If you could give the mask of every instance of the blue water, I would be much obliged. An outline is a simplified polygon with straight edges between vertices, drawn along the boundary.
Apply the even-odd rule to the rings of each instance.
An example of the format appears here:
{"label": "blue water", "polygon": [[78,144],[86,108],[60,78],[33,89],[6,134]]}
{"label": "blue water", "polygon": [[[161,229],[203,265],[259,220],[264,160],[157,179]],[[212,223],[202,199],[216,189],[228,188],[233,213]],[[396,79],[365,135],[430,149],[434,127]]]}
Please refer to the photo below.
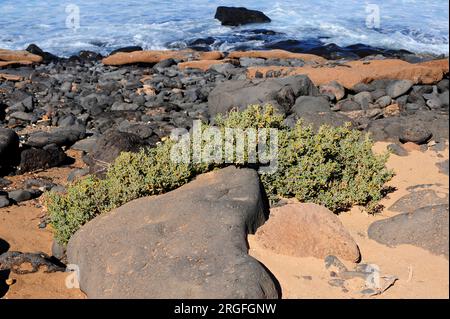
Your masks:
{"label": "blue water", "polygon": [[[242,46],[257,48],[269,40],[254,37],[236,37],[244,30],[263,28],[283,33],[271,38],[270,40],[297,39],[297,40],[318,39],[324,43],[334,43],[343,46],[359,43],[390,49],[404,49],[418,53],[449,54],[449,16],[448,1],[440,0],[372,0],[366,1],[344,0],[335,1],[319,0],[296,0],[276,1],[262,0],[226,1],[174,0],[170,1],[136,0],[107,1],[71,0],[66,1],[48,0],[0,0],[0,48],[23,49],[30,43],[35,43],[43,49],[62,56],[68,56],[82,50],[92,50],[105,54],[119,47],[131,45],[139,45],[147,49],[162,49],[170,47],[182,47],[191,39],[213,37],[216,41],[210,45],[213,49],[228,50]],[[224,27],[214,17],[215,10],[218,5],[241,6],[264,11],[272,20],[271,24],[244,26],[236,28]],[[380,25],[366,24],[367,14],[377,17],[372,5],[378,5]],[[79,9],[79,28],[76,19],[71,19],[75,13],[73,5]]]}

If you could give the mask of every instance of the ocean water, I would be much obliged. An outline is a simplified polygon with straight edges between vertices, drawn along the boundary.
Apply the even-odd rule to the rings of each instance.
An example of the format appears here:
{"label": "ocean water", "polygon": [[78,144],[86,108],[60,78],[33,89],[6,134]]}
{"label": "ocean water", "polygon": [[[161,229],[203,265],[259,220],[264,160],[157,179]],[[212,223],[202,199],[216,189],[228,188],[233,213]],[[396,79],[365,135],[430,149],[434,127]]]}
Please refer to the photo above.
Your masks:
{"label": "ocean water", "polygon": [[[342,47],[358,43],[389,49],[405,49],[416,53],[449,54],[449,17],[448,0],[371,0],[367,1],[345,0],[334,1],[320,0],[288,0],[282,1],[254,0],[232,1],[170,0],[164,1],[146,0],[95,0],[40,1],[36,0],[0,0],[0,48],[23,49],[32,42],[45,50],[61,56],[69,56],[83,50],[90,50],[106,54],[116,48],[131,45],[139,45],[147,49],[182,48],[195,39],[203,38],[209,49],[231,50],[238,48],[261,48],[269,43],[289,39],[321,42],[325,44],[334,43]],[[263,11],[273,20],[270,24],[258,24],[231,28],[223,26],[213,18],[218,5],[240,6]],[[256,35],[248,30],[263,29],[275,31],[269,35]]]}

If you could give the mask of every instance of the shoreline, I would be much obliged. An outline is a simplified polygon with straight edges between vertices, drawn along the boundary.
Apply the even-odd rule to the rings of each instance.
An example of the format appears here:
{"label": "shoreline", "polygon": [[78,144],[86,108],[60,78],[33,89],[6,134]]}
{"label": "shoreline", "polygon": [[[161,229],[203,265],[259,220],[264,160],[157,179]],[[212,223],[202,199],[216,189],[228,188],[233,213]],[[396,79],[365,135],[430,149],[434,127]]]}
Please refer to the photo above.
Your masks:
{"label": "shoreline", "polygon": [[[395,49],[375,47],[361,43],[358,43],[343,47],[341,47],[333,43],[312,46],[307,43],[303,44],[300,40],[301,45],[296,47],[297,40],[285,40],[277,44],[259,47],[237,47],[232,50],[221,51],[225,57],[234,52],[264,52],[278,50],[285,51],[294,54],[314,55],[329,60],[353,61],[368,58],[373,58],[398,59],[412,63],[418,63],[432,60],[449,58],[449,53],[445,54],[437,54],[430,52],[414,52],[403,49]],[[191,51],[200,53],[213,52],[220,52],[219,48],[208,46],[208,39],[202,39],[192,40],[190,44],[182,46],[169,46],[159,49],[147,49],[137,45],[131,45],[120,47],[110,49],[106,55],[94,50],[83,49],[73,54],[60,56],[46,50],[33,43],[21,49],[43,57],[44,63],[53,62],[67,62],[81,59],[94,60],[99,60],[120,52],[149,51],[169,52],[174,51]],[[266,33],[271,31],[263,29],[249,30],[249,32],[259,32]],[[22,51],[18,49],[4,49],[14,51]]]}

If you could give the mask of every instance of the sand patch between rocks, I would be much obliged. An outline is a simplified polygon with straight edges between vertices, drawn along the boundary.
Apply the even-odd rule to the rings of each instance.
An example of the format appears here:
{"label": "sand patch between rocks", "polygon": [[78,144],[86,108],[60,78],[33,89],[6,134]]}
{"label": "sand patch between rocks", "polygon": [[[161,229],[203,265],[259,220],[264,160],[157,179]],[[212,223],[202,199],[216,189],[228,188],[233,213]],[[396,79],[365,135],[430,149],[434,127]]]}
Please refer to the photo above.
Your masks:
{"label": "sand patch between rocks", "polygon": [[[443,256],[436,256],[423,249],[408,245],[400,245],[396,247],[388,247],[380,244],[368,238],[367,229],[372,222],[390,217],[399,214],[385,209],[380,214],[373,216],[360,211],[360,207],[354,207],[348,212],[342,213],[339,218],[358,244],[362,257],[362,262],[379,265],[382,274],[394,275],[399,278],[394,285],[382,294],[373,298],[449,298],[449,261]],[[327,282],[331,279],[322,259],[310,257],[302,258],[280,255],[265,249],[255,236],[249,236],[250,254],[264,264],[275,276],[279,281],[282,288],[283,298],[293,299],[298,298],[361,298],[361,295],[350,291],[346,293],[340,288],[330,286]],[[448,146],[443,152],[437,152],[429,150],[425,152],[411,151],[407,157],[391,156],[386,166],[395,170],[396,176],[387,184],[398,188],[381,202],[385,207],[389,207],[400,198],[408,193],[407,187],[419,185],[443,193],[448,193],[449,181],[447,176],[441,173],[435,164],[449,158]],[[374,152],[383,152],[388,144],[379,142],[374,147]],[[348,268],[352,268],[352,263],[344,262]],[[432,184],[431,188],[425,184]]]}

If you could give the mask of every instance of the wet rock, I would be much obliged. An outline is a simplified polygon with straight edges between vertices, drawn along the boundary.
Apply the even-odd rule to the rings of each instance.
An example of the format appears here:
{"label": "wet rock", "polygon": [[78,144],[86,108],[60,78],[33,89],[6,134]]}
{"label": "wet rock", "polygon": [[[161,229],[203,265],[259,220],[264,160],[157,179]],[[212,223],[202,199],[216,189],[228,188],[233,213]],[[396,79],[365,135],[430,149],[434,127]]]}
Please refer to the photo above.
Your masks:
{"label": "wet rock", "polygon": [[25,50],[31,53],[42,57],[44,63],[48,63],[58,61],[59,59],[58,57],[48,52],[43,51],[43,50],[36,45],[34,44],[30,44]]}
{"label": "wet rock", "polygon": [[216,11],[215,18],[221,21],[222,25],[231,26],[236,26],[248,24],[253,23],[266,23],[271,22],[271,19],[262,12],[254,10],[250,10],[242,7],[231,7],[219,6]]}
{"label": "wet rock", "polygon": [[258,240],[266,248],[276,253],[286,255],[300,257],[310,257],[324,258],[329,255],[334,255],[340,258],[353,262],[359,261],[360,257],[360,253],[357,244],[336,216],[330,211],[324,207],[316,204],[297,203],[293,203],[272,209],[270,218],[256,233]]}
{"label": "wet rock", "polygon": [[230,167],[199,176],[194,181],[171,192],[158,196],[142,198],[131,202],[109,213],[97,217],[85,225],[70,239],[67,250],[68,261],[79,266],[81,271],[80,286],[89,298],[237,298],[278,298],[277,285],[267,271],[259,262],[248,255],[248,247],[245,239],[248,233],[254,233],[258,227],[264,223],[268,212],[257,173],[252,170]]}
{"label": "wet rock", "polygon": [[78,53],[79,60],[87,62],[97,61],[101,60],[103,57],[102,55],[96,52],[91,51],[87,50],[83,50]]}
{"label": "wet rock", "polygon": [[138,51],[142,51],[144,49],[140,46],[125,46],[127,47],[122,47],[112,51],[110,54],[111,55],[121,52],[126,52],[126,53]]}

